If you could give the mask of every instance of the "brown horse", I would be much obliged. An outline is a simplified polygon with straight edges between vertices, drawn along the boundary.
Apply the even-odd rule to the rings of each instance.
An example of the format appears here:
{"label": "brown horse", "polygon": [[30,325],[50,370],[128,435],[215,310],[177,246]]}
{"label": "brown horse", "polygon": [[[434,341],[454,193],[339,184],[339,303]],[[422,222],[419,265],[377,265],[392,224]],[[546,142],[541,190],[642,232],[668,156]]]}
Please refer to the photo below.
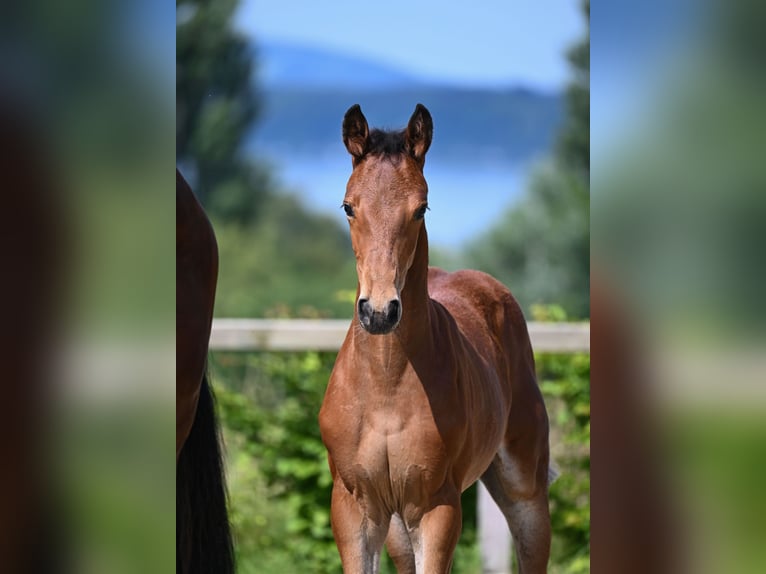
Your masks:
{"label": "brown horse", "polygon": [[491,276],[475,271],[445,272],[428,266],[428,245],[425,221],[428,188],[422,171],[434,128],[428,109],[419,104],[404,131],[370,130],[358,104],[349,109],[343,121],[343,140],[354,165],[343,203],[348,218],[359,278],[355,316],[338,356],[318,419],[333,478],[331,521],[345,573],[376,573],[384,543],[399,572],[448,573],[461,528],[460,494],[480,477],[506,517],[513,535],[521,573],[534,574],[546,572],[550,543],[548,418],[536,381],[534,358],[523,313],[509,291]]}
{"label": "brown horse", "polygon": [[226,507],[226,494],[222,459],[212,391],[206,373],[208,349],[218,271],[218,250],[212,226],[188,184],[177,170],[176,195],[176,321],[177,385],[176,390],[177,530],[177,572],[184,574],[212,572],[226,574],[234,573],[233,549]]}

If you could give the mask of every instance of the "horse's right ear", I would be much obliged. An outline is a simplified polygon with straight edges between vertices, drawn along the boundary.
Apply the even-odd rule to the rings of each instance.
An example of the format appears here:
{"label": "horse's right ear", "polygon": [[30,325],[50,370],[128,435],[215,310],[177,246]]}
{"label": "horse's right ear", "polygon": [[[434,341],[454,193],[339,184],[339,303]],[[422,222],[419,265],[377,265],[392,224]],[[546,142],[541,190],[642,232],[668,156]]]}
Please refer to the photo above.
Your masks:
{"label": "horse's right ear", "polygon": [[346,113],[343,120],[342,133],[343,141],[347,150],[354,157],[354,163],[360,160],[367,150],[369,131],[367,121],[361,110],[359,104],[354,104]]}

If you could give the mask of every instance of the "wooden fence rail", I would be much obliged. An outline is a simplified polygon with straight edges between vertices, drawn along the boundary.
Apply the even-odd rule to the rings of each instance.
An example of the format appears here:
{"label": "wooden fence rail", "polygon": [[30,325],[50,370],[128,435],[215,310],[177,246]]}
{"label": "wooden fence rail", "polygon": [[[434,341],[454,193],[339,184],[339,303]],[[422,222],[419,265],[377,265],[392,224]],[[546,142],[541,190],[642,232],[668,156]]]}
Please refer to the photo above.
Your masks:
{"label": "wooden fence rail", "polygon": [[[216,351],[337,351],[342,343],[350,323],[350,319],[332,320],[314,320],[292,319],[277,320],[257,319],[214,319],[210,342],[210,349]],[[590,351],[590,336],[589,323],[546,323],[530,322],[529,330],[533,348],[538,352],[573,353]]]}

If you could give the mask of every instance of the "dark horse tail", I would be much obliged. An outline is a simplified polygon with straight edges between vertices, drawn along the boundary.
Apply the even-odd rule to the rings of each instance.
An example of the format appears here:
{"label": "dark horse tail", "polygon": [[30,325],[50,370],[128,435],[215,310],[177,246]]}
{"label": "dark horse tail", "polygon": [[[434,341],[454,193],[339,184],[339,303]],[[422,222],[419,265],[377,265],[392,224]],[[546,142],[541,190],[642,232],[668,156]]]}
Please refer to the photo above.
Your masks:
{"label": "dark horse tail", "polygon": [[214,408],[214,396],[206,373],[202,381],[195,419],[189,435],[181,451],[177,465],[176,486],[177,541],[176,548],[177,574],[234,574],[234,552],[227,512],[227,499],[219,431]]}

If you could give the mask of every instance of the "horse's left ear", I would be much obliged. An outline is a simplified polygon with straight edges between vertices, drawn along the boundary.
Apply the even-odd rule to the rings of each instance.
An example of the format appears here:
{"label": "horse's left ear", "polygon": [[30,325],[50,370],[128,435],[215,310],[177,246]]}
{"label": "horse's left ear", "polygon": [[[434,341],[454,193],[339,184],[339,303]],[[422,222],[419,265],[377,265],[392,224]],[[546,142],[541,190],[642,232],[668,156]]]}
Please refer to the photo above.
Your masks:
{"label": "horse's left ear", "polygon": [[433,132],[433,123],[432,118],[428,110],[422,104],[418,103],[414,112],[409,121],[406,131],[406,138],[407,148],[416,160],[423,162],[431,143]]}

